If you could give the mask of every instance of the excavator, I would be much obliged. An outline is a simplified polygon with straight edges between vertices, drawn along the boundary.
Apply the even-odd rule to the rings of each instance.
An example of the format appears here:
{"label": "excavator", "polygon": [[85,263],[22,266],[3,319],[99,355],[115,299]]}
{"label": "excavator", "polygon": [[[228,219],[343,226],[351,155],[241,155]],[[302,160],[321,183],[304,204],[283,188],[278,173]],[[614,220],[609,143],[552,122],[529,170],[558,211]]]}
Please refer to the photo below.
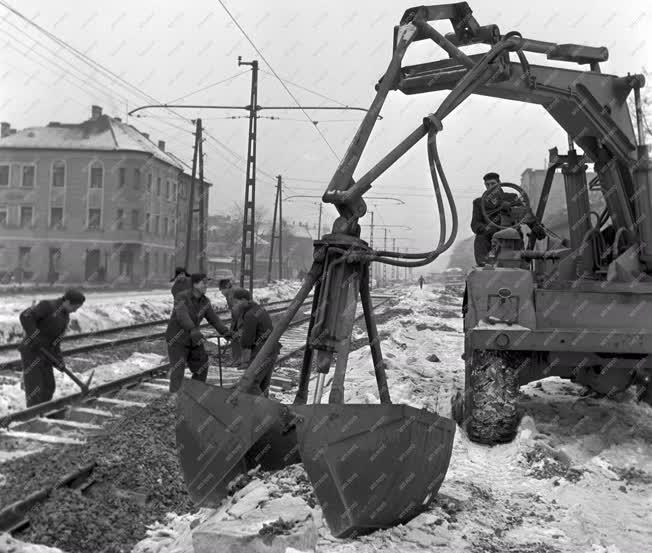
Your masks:
{"label": "excavator", "polygon": [[[309,295],[313,291],[311,315],[295,401],[289,406],[263,397],[186,379],[178,397],[177,443],[182,470],[190,496],[198,505],[216,506],[224,499],[234,478],[255,466],[272,471],[300,461],[304,466],[333,536],[349,537],[407,522],[428,506],[437,493],[448,471],[457,424],[476,442],[495,444],[513,439],[519,422],[518,391],[521,384],[551,376],[570,378],[608,396],[635,384],[640,398],[649,401],[652,369],[652,320],[645,305],[652,297],[652,175],[641,104],[642,75],[615,76],[601,72],[600,64],[608,59],[607,48],[533,41],[514,31],[502,35],[497,25],[479,25],[466,2],[409,8],[394,29],[392,58],[375,88],[376,95],[321,199],[339,211],[330,233],[314,242],[314,261],[297,295],[247,370],[253,376],[262,366]],[[452,399],[452,418],[392,402],[371,300],[369,277],[371,262],[419,268],[432,262],[452,245],[459,229],[455,203],[436,145],[446,117],[472,94],[541,105],[568,134],[569,152],[550,151],[550,165],[535,211],[524,189],[512,183],[498,185],[516,191],[517,201],[492,204],[489,189],[482,197],[482,210],[486,217],[507,213],[493,239],[489,262],[467,274],[464,307],[466,384]],[[432,251],[410,253],[376,250],[360,238],[360,220],[368,210],[363,196],[385,171],[424,138],[439,221],[439,234]],[[449,91],[439,106],[425,116],[408,136],[358,179],[352,178],[389,92],[397,90],[407,95]],[[364,315],[378,391],[379,404],[344,404],[344,389],[352,332],[359,302]],[[535,221],[542,222],[555,171],[563,173],[570,237],[556,248],[543,247],[527,230]],[[409,45],[422,40],[434,41],[448,57],[408,67],[401,64]],[[601,213],[590,211],[586,168],[593,163],[606,206]],[[526,54],[541,54],[566,66],[533,65]],[[430,23],[448,19],[454,31],[443,35]],[[627,102],[633,91],[638,135],[637,141]],[[486,52],[467,56],[463,47],[486,45]]]}

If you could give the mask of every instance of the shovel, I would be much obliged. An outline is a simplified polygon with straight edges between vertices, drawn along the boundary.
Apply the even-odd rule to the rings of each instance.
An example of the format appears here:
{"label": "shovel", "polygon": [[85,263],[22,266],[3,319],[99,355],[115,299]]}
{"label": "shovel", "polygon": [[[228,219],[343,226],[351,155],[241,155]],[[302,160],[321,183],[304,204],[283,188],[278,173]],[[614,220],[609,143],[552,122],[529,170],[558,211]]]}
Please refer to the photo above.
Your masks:
{"label": "shovel", "polygon": [[90,384],[94,375],[94,369],[91,373],[89,377],[85,382],[78,378],[71,370],[66,367],[64,362],[45,348],[40,348],[40,351],[44,357],[65,374],[78,385],[82,392],[82,397],[87,395],[90,391]]}

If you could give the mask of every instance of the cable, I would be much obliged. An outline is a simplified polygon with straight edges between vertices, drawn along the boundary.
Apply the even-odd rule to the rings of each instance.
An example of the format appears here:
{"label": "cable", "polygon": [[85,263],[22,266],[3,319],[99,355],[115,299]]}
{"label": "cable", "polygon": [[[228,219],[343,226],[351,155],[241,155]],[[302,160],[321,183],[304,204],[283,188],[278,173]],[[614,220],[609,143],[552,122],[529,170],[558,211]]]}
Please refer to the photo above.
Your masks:
{"label": "cable", "polygon": [[[289,79],[282,79],[287,83],[291,85],[304,90],[318,96],[322,98],[338,104],[343,107],[349,107],[348,104],[343,103],[320,93],[298,84],[288,80]],[[259,70],[265,74],[272,76],[276,76],[275,75],[263,69]]]}
{"label": "cable", "polygon": [[[301,105],[282,79],[278,75],[262,53],[257,47],[242,27],[228,9],[222,0],[217,0],[247,40],[258,54],[281,84],[286,91],[304,114],[308,120],[312,120],[307,113],[301,106]],[[321,131],[317,126],[314,126],[320,136],[337,160],[342,161]]]}
{"label": "cable", "polygon": [[216,86],[232,80],[242,75],[249,73],[249,71],[242,71],[232,76],[227,78],[211,84],[189,93],[185,95],[166,102],[168,104],[173,104],[181,100],[188,98],[188,97]]}

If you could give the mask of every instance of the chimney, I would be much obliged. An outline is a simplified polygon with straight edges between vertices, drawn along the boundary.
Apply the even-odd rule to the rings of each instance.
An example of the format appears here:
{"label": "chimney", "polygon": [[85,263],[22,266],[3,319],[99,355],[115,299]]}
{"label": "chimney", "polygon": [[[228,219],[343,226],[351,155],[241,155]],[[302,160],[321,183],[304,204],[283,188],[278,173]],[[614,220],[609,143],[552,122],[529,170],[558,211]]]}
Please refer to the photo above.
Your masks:
{"label": "chimney", "polygon": [[161,151],[165,151],[165,141],[159,140],[158,142],[158,146]]}
{"label": "chimney", "polygon": [[98,118],[102,116],[102,109],[100,106],[94,105],[92,107],[92,114],[91,119],[93,120],[97,120]]}
{"label": "chimney", "polygon": [[0,124],[1,128],[0,133],[0,137],[4,138],[5,137],[11,135],[10,130],[11,126],[10,123],[6,122],[1,122]]}
{"label": "chimney", "polygon": [[147,139],[149,139],[149,135],[150,137],[149,133],[148,133],[142,132],[144,133],[140,133]]}

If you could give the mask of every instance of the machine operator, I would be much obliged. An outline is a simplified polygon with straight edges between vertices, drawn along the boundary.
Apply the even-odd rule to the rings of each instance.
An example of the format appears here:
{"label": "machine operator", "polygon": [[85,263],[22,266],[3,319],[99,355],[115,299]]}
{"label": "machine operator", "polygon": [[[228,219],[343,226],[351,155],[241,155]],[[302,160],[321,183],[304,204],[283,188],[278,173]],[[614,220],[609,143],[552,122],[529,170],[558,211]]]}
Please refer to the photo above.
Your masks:
{"label": "machine operator", "polygon": [[[515,193],[508,193],[497,187],[500,183],[500,176],[493,171],[484,175],[483,179],[486,190],[496,187],[495,192],[486,197],[486,210],[492,212],[487,220],[483,215],[481,206],[482,198],[480,197],[473,200],[473,210],[471,228],[475,235],[474,246],[475,261],[478,266],[484,266],[492,246],[492,236],[501,229],[498,225],[507,226],[517,225],[520,221],[511,214],[510,207],[523,207],[523,203]],[[533,217],[523,222],[529,225],[536,239],[542,239],[546,237],[545,229]]]}

